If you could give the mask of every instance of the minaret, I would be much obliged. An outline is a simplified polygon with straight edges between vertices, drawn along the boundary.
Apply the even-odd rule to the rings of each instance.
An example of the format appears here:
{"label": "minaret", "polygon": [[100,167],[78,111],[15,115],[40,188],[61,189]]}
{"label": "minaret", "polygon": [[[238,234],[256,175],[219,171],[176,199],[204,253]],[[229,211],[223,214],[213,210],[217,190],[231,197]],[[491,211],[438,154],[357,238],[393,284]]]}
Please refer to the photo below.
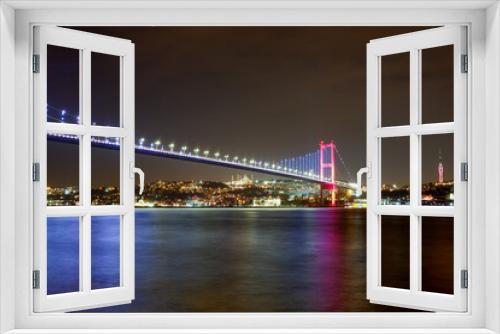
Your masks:
{"label": "minaret", "polygon": [[438,183],[443,183],[444,179],[444,168],[442,162],[441,148],[440,150],[439,148],[439,155],[438,172]]}

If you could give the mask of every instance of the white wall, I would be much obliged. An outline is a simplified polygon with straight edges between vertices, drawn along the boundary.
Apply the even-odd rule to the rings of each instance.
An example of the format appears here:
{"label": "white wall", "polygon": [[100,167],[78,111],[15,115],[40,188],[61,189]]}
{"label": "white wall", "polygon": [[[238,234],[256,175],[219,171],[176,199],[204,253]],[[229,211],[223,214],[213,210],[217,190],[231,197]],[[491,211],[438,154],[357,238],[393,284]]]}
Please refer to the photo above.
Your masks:
{"label": "white wall", "polygon": [[13,206],[14,208],[14,147],[13,143],[14,133],[14,82],[8,82],[14,75],[14,38],[15,14],[13,9],[3,3],[0,3],[0,163],[0,271],[2,275],[0,281],[0,328],[0,334],[15,327],[14,326],[14,245],[5,241],[14,239],[14,230],[6,223],[14,221]]}
{"label": "white wall", "polygon": [[494,289],[489,288],[486,292],[486,327],[498,333],[500,329],[499,315],[500,311],[500,289],[498,285],[500,275],[499,271],[500,259],[500,246],[498,241],[500,236],[500,158],[500,59],[500,7],[498,3],[488,7],[486,25],[486,56],[485,60],[486,72],[486,140],[485,152],[486,156],[485,173],[486,180],[485,215],[485,221],[489,232],[486,236],[486,254],[495,254],[488,258],[485,270],[486,286],[495,287]]}

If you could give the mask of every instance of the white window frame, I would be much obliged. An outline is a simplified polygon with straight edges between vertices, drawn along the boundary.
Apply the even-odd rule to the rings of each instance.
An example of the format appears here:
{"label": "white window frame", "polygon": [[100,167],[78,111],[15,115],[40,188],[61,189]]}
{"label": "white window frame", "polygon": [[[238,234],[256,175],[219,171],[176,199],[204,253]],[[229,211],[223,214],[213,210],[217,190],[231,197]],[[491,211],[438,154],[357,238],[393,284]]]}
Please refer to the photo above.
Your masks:
{"label": "white window frame", "polygon": [[[364,333],[407,333],[428,332],[451,333],[455,332],[500,333],[500,228],[498,222],[500,218],[500,177],[499,126],[500,92],[500,10],[496,1],[379,1],[237,1],[232,4],[222,1],[187,2],[167,1],[65,1],[29,1],[11,0],[0,2],[0,185],[0,332],[27,333],[42,333],[44,329],[64,329],[64,333],[110,333],[111,328],[129,329],[128,333],[144,332],[144,328],[166,329],[158,332],[173,332],[177,329],[193,329],[189,332],[226,332],[244,333],[284,332],[305,333],[350,332],[354,329]],[[31,267],[32,227],[31,178],[32,137],[31,72],[31,33],[33,24],[88,25],[286,25],[419,25],[466,24],[470,26],[469,44],[471,67],[469,98],[468,131],[471,135],[468,140],[470,172],[468,196],[470,279],[468,293],[468,313],[448,313],[421,314],[415,313],[278,313],[194,314],[36,314],[32,313]]]}
{"label": "white window frame", "polygon": [[[33,43],[34,53],[39,56],[39,73],[34,74],[33,79],[34,88],[33,99],[34,138],[33,143],[34,161],[39,164],[39,180],[33,184],[34,198],[34,227],[33,231],[34,253],[33,259],[34,267],[39,273],[39,288],[34,289],[34,299],[33,304],[35,312],[58,311],[71,311],[127,303],[134,299],[134,244],[135,199],[134,170],[135,161],[134,104],[134,44],[127,40],[57,27],[37,26],[34,29]],[[48,45],[58,46],[78,50],[80,62],[79,82],[80,86],[79,113],[81,120],[78,124],[60,123],[47,121],[47,77]],[[79,219],[79,291],[47,295],[47,220],[53,217],[75,217]],[[72,206],[47,206],[47,136],[49,134],[78,136],[79,164],[78,162],[80,204]],[[91,239],[92,217],[118,215],[120,227],[120,251],[119,286],[92,290],[91,285]],[[119,57],[119,83],[120,87],[119,116],[119,125],[112,127],[91,124],[91,69],[93,52]],[[120,203],[113,205],[92,205],[91,191],[92,137],[119,138],[119,168],[115,171],[119,176]]]}
{"label": "white window frame", "polygon": [[[461,287],[461,270],[467,270],[467,181],[461,179],[461,163],[467,163],[467,89],[468,73],[463,73],[462,55],[467,55],[467,27],[452,25],[378,39],[370,42],[367,49],[367,163],[370,169],[367,179],[367,292],[369,300],[374,303],[427,310],[444,311],[467,311],[467,289]],[[435,293],[421,290],[422,270],[421,252],[422,236],[421,217],[451,217],[453,221],[453,294]],[[421,88],[423,83],[421,68],[422,52],[427,49],[450,45],[453,45],[453,118],[452,122],[432,123],[422,123],[422,99]],[[454,169],[452,173],[454,182],[454,206],[434,206],[422,205],[421,191],[422,181],[422,139],[424,135],[450,134],[453,138],[453,152]],[[410,289],[395,288],[380,285],[383,271],[381,253],[382,245],[382,217],[390,215],[409,217],[409,241],[410,247],[409,270]],[[398,126],[382,126],[381,82],[384,56],[402,53],[409,53],[409,124]],[[386,205],[381,202],[382,181],[382,143],[384,138],[404,138],[409,140],[409,169],[410,203],[406,205]]]}

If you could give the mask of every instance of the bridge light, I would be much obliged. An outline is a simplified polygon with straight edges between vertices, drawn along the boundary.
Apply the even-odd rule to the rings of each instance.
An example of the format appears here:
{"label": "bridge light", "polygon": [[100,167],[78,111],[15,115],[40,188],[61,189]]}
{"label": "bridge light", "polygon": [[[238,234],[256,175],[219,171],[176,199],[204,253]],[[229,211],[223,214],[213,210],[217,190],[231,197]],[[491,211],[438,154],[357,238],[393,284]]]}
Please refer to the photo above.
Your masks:
{"label": "bridge light", "polygon": [[161,143],[161,141],[160,140],[156,140],[154,144],[155,144],[156,149],[158,149],[158,148]]}
{"label": "bridge light", "polygon": [[281,166],[279,164],[277,167],[278,170],[281,170]]}
{"label": "bridge light", "polygon": [[208,150],[204,150],[203,155],[204,153],[205,157],[209,155],[210,151]]}
{"label": "bridge light", "polygon": [[220,154],[219,152],[215,152],[214,154],[215,158],[219,158]]}
{"label": "bridge light", "polygon": [[168,146],[171,151],[173,151],[174,147],[175,149],[175,144],[174,143],[170,143]]}
{"label": "bridge light", "polygon": [[243,163],[247,164],[246,163],[247,159],[245,158],[242,159]]}
{"label": "bridge light", "polygon": [[192,151],[197,155],[199,152],[201,150],[197,147]]}
{"label": "bridge light", "polygon": [[188,147],[184,145],[184,146],[181,147],[182,152],[185,153],[187,151]]}
{"label": "bridge light", "polygon": [[254,164],[255,162],[254,158],[253,160],[252,158],[250,161],[250,164]]}
{"label": "bridge light", "polygon": [[225,154],[227,155],[224,155],[224,159],[227,161],[229,159],[229,155]]}
{"label": "bridge light", "polygon": [[238,156],[237,156],[233,157],[234,162],[235,161],[238,161],[239,157],[238,159]]}
{"label": "bridge light", "polygon": [[274,169],[275,169],[276,165],[274,164],[272,164],[271,168]]}
{"label": "bridge light", "polygon": [[264,167],[266,167],[266,169],[269,165],[269,163],[268,162],[264,162]]}
{"label": "bridge light", "polygon": [[140,146],[144,146],[143,145],[145,141],[145,138],[143,137],[139,139],[139,142]]}

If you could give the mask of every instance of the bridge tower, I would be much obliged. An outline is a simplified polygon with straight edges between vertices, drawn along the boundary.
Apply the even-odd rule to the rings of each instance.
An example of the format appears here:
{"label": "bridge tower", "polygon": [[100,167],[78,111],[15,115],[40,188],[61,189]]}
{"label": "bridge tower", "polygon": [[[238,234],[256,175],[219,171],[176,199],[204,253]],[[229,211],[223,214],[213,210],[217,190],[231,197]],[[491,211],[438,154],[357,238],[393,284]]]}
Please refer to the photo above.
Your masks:
{"label": "bridge tower", "polygon": [[439,150],[439,155],[438,172],[438,183],[442,184],[444,181],[444,168],[442,162],[442,157],[441,150]]}
{"label": "bridge tower", "polygon": [[320,141],[320,176],[321,180],[328,179],[331,181],[327,183],[321,183],[321,187],[320,191],[322,196],[323,190],[326,189],[331,191],[331,205],[335,207],[336,201],[336,197],[335,174],[335,155],[334,157],[335,150],[335,145],[333,141],[329,143],[325,143],[324,141]]}

